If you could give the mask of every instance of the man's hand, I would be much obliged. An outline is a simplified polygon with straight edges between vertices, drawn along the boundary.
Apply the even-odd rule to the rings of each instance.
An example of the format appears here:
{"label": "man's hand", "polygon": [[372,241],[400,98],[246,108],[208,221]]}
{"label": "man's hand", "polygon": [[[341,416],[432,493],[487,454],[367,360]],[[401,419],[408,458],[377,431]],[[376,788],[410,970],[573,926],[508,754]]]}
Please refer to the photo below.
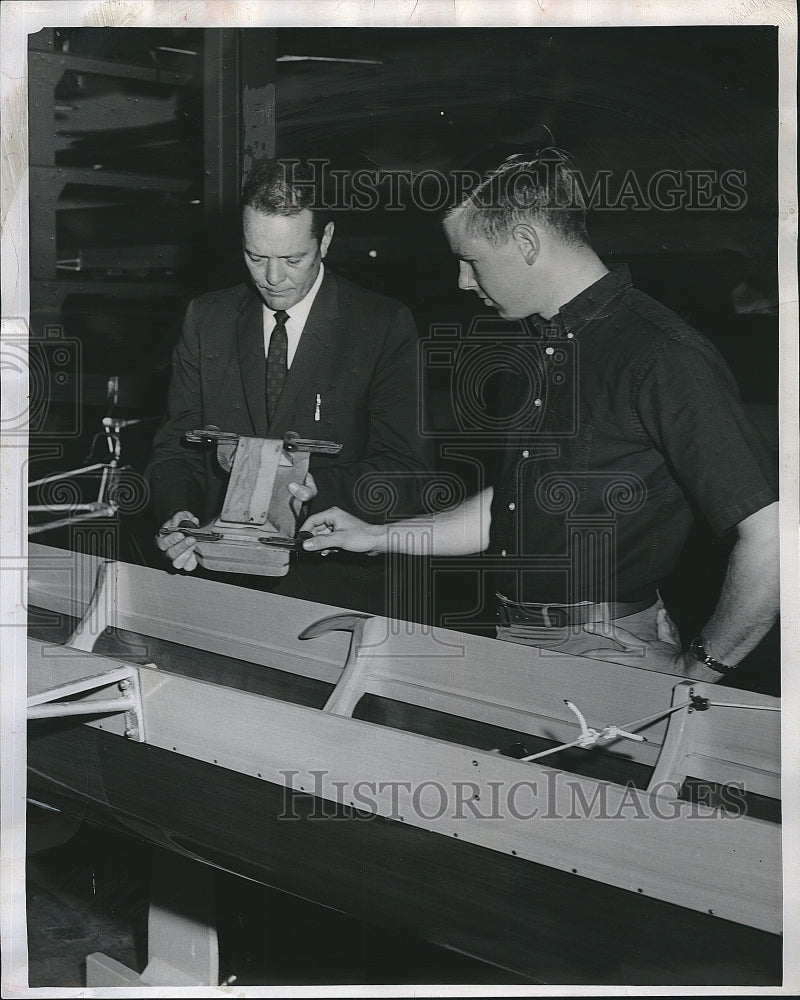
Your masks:
{"label": "man's hand", "polygon": [[[706,665],[696,660],[689,652],[682,655],[682,668],[681,672],[686,678],[707,683],[716,683],[723,679],[723,674],[710,668]],[[676,668],[676,673],[679,672]]]}
{"label": "man's hand", "polygon": [[[694,680],[715,683],[723,676],[694,659],[690,652],[683,652],[679,630],[664,607],[658,610],[656,621],[657,638],[646,640],[615,623],[613,633],[617,648],[602,647],[581,650],[581,655],[618,662],[623,662],[638,668],[672,674]],[[584,630],[590,633],[596,631],[600,634],[601,625],[586,624]],[[646,646],[646,655],[641,655],[642,646]]]}
{"label": "man's hand", "polygon": [[673,673],[691,679],[709,683],[715,683],[722,679],[723,675],[695,659],[689,651],[682,652],[680,636],[677,628],[664,608],[657,615],[657,628],[659,642],[674,649],[670,664],[665,668],[666,672]]}
{"label": "man's hand", "polygon": [[296,517],[299,516],[303,505],[310,502],[317,494],[317,487],[311,474],[307,473],[305,480],[303,484],[289,482],[288,489],[293,498],[290,502],[292,510]]}
{"label": "man's hand", "polygon": [[197,541],[192,537],[185,535],[177,527],[181,521],[187,520],[199,527],[199,520],[191,513],[187,511],[179,511],[173,515],[165,522],[156,538],[156,545],[172,563],[174,568],[190,572],[196,568],[198,563],[193,551]]}
{"label": "man's hand", "polygon": [[336,548],[354,552],[360,552],[375,555],[386,551],[386,530],[384,526],[368,524],[339,508],[335,507],[309,517],[301,527],[300,531],[310,531],[315,536],[303,542],[303,548],[308,551],[326,551]]}

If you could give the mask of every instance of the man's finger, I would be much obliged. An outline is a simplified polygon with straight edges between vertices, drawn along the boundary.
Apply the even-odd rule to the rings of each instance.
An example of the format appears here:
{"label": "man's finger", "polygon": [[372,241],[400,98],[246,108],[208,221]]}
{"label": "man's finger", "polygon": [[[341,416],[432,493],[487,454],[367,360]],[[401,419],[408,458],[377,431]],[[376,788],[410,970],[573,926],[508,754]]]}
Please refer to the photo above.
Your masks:
{"label": "man's finger", "polygon": [[158,547],[162,549],[166,558],[178,569],[194,569],[197,564],[193,551],[197,541],[192,537],[176,532],[157,539]]}
{"label": "man's finger", "polygon": [[335,527],[336,518],[341,512],[339,508],[331,508],[331,509],[313,514],[302,524],[299,530],[315,532],[318,528],[331,529]]}
{"label": "man's finger", "polygon": [[173,560],[173,568],[189,572],[193,571],[198,565],[196,557],[191,549],[183,552]]}
{"label": "man's finger", "polygon": [[181,522],[187,521],[193,524],[194,526],[199,527],[199,521],[197,517],[189,511],[182,510],[175,513],[164,523],[156,536],[155,542],[157,547],[168,554],[172,546],[186,537],[180,530],[179,526]]}
{"label": "man's finger", "polygon": [[657,633],[659,641],[667,643],[680,649],[681,647],[680,636],[677,628],[666,610],[662,608],[657,615]]}
{"label": "man's finger", "polygon": [[307,539],[303,543],[303,549],[310,551],[315,551],[330,550],[337,547],[337,542],[342,540],[344,533],[335,531],[323,531]]}
{"label": "man's finger", "polygon": [[288,488],[290,493],[296,498],[304,502],[306,502],[312,498],[312,492],[309,487],[301,484],[293,483],[289,483]]}
{"label": "man's finger", "polygon": [[194,550],[197,541],[191,536],[184,536],[176,542],[167,550],[166,554],[172,563],[174,568],[187,571],[191,571],[198,565]]}
{"label": "man's finger", "polygon": [[308,472],[303,483],[289,483],[288,488],[291,494],[303,503],[308,502],[316,497],[318,491],[312,475]]}
{"label": "man's finger", "polygon": [[308,485],[293,483],[289,483],[288,488],[293,497],[300,501],[302,503],[306,503],[313,499],[316,494],[316,491]]}
{"label": "man's finger", "polygon": [[[177,530],[167,535],[160,535],[156,537],[156,546],[169,555],[176,546],[181,546],[184,542],[191,542],[192,546],[196,540],[191,536],[186,535]],[[187,547],[184,544],[183,548]],[[177,551],[182,551],[182,548]]]}
{"label": "man's finger", "polygon": [[195,515],[188,511],[178,511],[164,523],[162,530],[165,530],[169,528],[176,529],[182,521],[188,521],[192,523],[196,526],[199,526],[199,520]]}

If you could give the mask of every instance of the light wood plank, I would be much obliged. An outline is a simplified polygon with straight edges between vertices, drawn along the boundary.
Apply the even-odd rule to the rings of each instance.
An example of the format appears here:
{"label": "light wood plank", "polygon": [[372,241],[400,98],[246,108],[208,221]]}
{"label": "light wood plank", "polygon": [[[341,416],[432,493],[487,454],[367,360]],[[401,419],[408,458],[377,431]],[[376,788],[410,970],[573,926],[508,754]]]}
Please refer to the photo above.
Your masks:
{"label": "light wood plank", "polygon": [[[628,730],[632,723],[671,705],[676,676],[388,619],[374,618],[359,651],[359,686],[365,691],[565,743],[579,734],[576,720],[564,703],[567,698],[578,705],[592,729],[614,724]],[[343,609],[259,593],[223,584],[121,563],[116,565],[117,594],[116,625],[125,629],[335,683],[342,675],[350,646],[348,633],[332,632],[302,641],[298,637],[305,629]],[[701,731],[692,751],[715,773],[735,773],[739,765],[765,775],[758,788],[769,795],[779,786],[780,712],[713,707],[703,715]],[[82,609],[91,599],[90,582],[100,560],[74,553],[74,572],[65,575],[59,551],[59,568],[50,573],[42,568],[48,549],[34,545],[37,570],[31,575],[30,602],[51,610]],[[666,717],[646,726],[647,744],[618,740],[610,750],[651,766],[656,763],[667,726]],[[715,700],[774,709],[781,705],[778,698],[709,686]]]}
{"label": "light wood plank", "polygon": [[[663,800],[636,790],[415,735],[139,666],[148,743],[166,750],[307,791],[327,799],[364,807],[357,788],[368,789],[373,811],[398,820],[398,805],[404,821],[446,838],[454,837],[526,859],[776,933],[781,929],[780,827],[758,819],[734,818],[692,803]],[[48,644],[34,643],[45,652]]]}

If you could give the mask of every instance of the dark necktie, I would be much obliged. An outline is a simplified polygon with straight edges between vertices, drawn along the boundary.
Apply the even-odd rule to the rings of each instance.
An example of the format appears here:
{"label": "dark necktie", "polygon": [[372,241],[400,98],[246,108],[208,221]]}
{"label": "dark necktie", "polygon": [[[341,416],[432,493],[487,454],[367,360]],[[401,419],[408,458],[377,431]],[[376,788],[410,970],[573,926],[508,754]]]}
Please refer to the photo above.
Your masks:
{"label": "dark necktie", "polygon": [[287,360],[288,344],[286,328],[286,322],[289,317],[288,313],[283,310],[279,310],[274,313],[276,323],[271,335],[267,354],[266,371],[266,396],[268,421],[272,421],[284,384],[287,372]]}

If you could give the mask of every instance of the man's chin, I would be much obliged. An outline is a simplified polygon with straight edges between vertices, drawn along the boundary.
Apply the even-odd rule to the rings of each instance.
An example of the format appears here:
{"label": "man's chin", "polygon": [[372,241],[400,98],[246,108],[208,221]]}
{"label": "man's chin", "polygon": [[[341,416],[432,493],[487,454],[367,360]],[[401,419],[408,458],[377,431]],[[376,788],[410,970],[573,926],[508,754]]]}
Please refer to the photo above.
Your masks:
{"label": "man's chin", "polygon": [[262,299],[270,310],[287,310],[293,306],[298,299],[287,293],[281,294],[268,293],[262,289],[259,289],[259,293]]}
{"label": "man's chin", "polygon": [[500,306],[497,303],[491,302],[491,308],[495,310],[500,318],[511,321],[519,320],[524,318],[529,314],[507,309]]}
{"label": "man's chin", "polygon": [[510,320],[520,318],[520,317],[509,311],[500,304],[488,297],[482,295],[481,298],[485,306],[495,311],[499,316],[501,318]]}
{"label": "man's chin", "polygon": [[492,300],[488,299],[484,299],[484,304],[496,312],[499,317],[506,320],[511,320],[519,318],[514,314],[510,312]]}

